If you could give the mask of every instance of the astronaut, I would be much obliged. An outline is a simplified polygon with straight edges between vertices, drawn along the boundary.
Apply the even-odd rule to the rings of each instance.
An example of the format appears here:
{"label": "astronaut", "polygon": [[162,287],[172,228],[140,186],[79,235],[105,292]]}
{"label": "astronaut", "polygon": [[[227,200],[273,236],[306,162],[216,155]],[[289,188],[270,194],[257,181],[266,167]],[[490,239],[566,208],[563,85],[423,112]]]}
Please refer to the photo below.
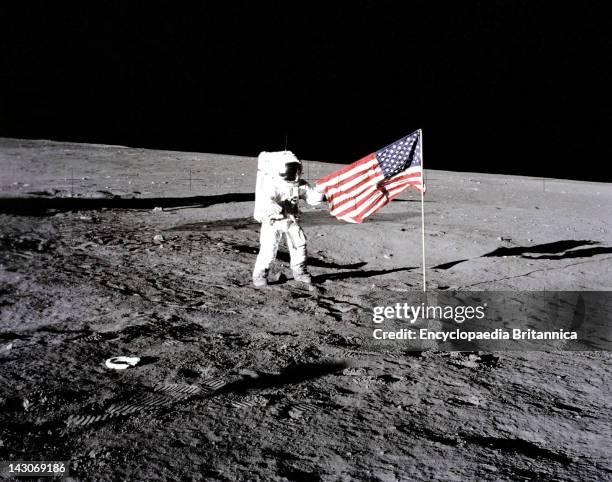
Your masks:
{"label": "astronaut", "polygon": [[280,151],[278,152],[261,152],[258,158],[258,168],[254,218],[261,223],[260,242],[260,249],[253,272],[253,282],[256,289],[268,285],[267,277],[269,269],[276,256],[281,238],[285,235],[290,257],[290,263],[294,279],[311,285],[312,281],[306,265],[306,238],[299,224],[299,213],[298,203],[300,199],[304,199],[312,206],[322,203],[324,197],[323,193],[310,187],[308,183],[300,178],[302,171],[302,164],[291,151]]}

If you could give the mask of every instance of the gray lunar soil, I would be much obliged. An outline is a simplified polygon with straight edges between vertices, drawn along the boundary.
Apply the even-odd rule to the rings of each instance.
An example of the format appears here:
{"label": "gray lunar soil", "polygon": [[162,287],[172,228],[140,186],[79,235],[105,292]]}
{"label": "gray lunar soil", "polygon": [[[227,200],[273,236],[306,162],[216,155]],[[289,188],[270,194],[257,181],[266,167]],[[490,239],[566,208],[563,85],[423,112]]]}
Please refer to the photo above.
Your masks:
{"label": "gray lunar soil", "polygon": [[[608,352],[407,352],[398,344],[385,351],[367,351],[355,330],[371,323],[372,299],[394,305],[407,293],[421,290],[420,196],[409,190],[362,225],[343,224],[328,215],[325,207],[304,207],[303,224],[308,239],[309,263],[318,288],[312,292],[291,280],[287,251],[282,249],[269,288],[253,290],[250,277],[258,246],[258,226],[252,219],[256,165],[255,158],[0,138],[0,460],[67,460],[75,480],[274,480],[278,481],[533,480],[612,480],[610,357]],[[610,230],[612,191],[610,184],[427,170],[425,206],[428,277],[430,290],[611,290],[612,245]],[[311,182],[339,166],[308,160],[303,171]],[[108,369],[104,360],[119,355],[140,357],[140,363],[126,370]]]}

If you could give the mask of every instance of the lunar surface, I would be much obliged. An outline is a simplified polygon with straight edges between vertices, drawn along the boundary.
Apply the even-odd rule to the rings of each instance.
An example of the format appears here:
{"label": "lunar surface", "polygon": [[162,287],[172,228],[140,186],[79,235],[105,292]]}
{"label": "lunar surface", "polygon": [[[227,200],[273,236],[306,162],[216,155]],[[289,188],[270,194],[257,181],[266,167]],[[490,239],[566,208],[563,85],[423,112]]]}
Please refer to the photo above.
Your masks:
{"label": "lunar surface", "polygon": [[[258,248],[258,225],[252,218],[257,159],[233,156],[0,138],[0,460],[68,460],[73,478],[89,480],[276,480],[280,481],[395,480],[609,480],[612,476],[610,357],[609,352],[531,351],[478,352],[404,351],[400,343],[386,350],[368,350],[354,330],[371,322],[372,301],[392,305],[408,293],[422,290],[420,194],[408,190],[362,225],[345,224],[329,216],[325,207],[304,207],[303,226],[308,238],[309,265],[318,289],[311,291],[291,280],[287,250],[281,248],[269,288],[252,289],[251,272]],[[426,156],[425,232],[428,288],[431,293],[447,290],[611,290],[612,238],[610,231],[612,191],[609,184],[429,170]],[[308,160],[303,173],[312,182],[340,166]]]}

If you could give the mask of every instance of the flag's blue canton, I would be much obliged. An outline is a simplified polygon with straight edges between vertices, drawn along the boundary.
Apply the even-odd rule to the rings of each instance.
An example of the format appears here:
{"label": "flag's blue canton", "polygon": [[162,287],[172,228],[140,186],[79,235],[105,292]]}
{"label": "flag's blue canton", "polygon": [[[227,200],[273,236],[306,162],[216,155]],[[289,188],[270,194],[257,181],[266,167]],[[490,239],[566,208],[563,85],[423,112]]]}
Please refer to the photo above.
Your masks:
{"label": "flag's blue canton", "polygon": [[385,178],[391,177],[411,166],[416,167],[420,165],[420,146],[418,141],[419,131],[413,133],[376,152],[376,157],[380,167],[382,170]]}

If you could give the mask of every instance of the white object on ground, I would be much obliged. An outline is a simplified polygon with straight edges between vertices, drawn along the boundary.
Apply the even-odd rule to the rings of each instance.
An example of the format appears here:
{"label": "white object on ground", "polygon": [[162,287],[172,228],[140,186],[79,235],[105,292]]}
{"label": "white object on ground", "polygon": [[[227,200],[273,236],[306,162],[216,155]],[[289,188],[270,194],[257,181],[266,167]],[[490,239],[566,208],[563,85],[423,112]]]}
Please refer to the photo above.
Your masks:
{"label": "white object on ground", "polygon": [[105,364],[108,368],[120,370],[123,370],[134,366],[140,362],[140,358],[138,357],[116,356],[117,357],[112,357],[106,360]]}

